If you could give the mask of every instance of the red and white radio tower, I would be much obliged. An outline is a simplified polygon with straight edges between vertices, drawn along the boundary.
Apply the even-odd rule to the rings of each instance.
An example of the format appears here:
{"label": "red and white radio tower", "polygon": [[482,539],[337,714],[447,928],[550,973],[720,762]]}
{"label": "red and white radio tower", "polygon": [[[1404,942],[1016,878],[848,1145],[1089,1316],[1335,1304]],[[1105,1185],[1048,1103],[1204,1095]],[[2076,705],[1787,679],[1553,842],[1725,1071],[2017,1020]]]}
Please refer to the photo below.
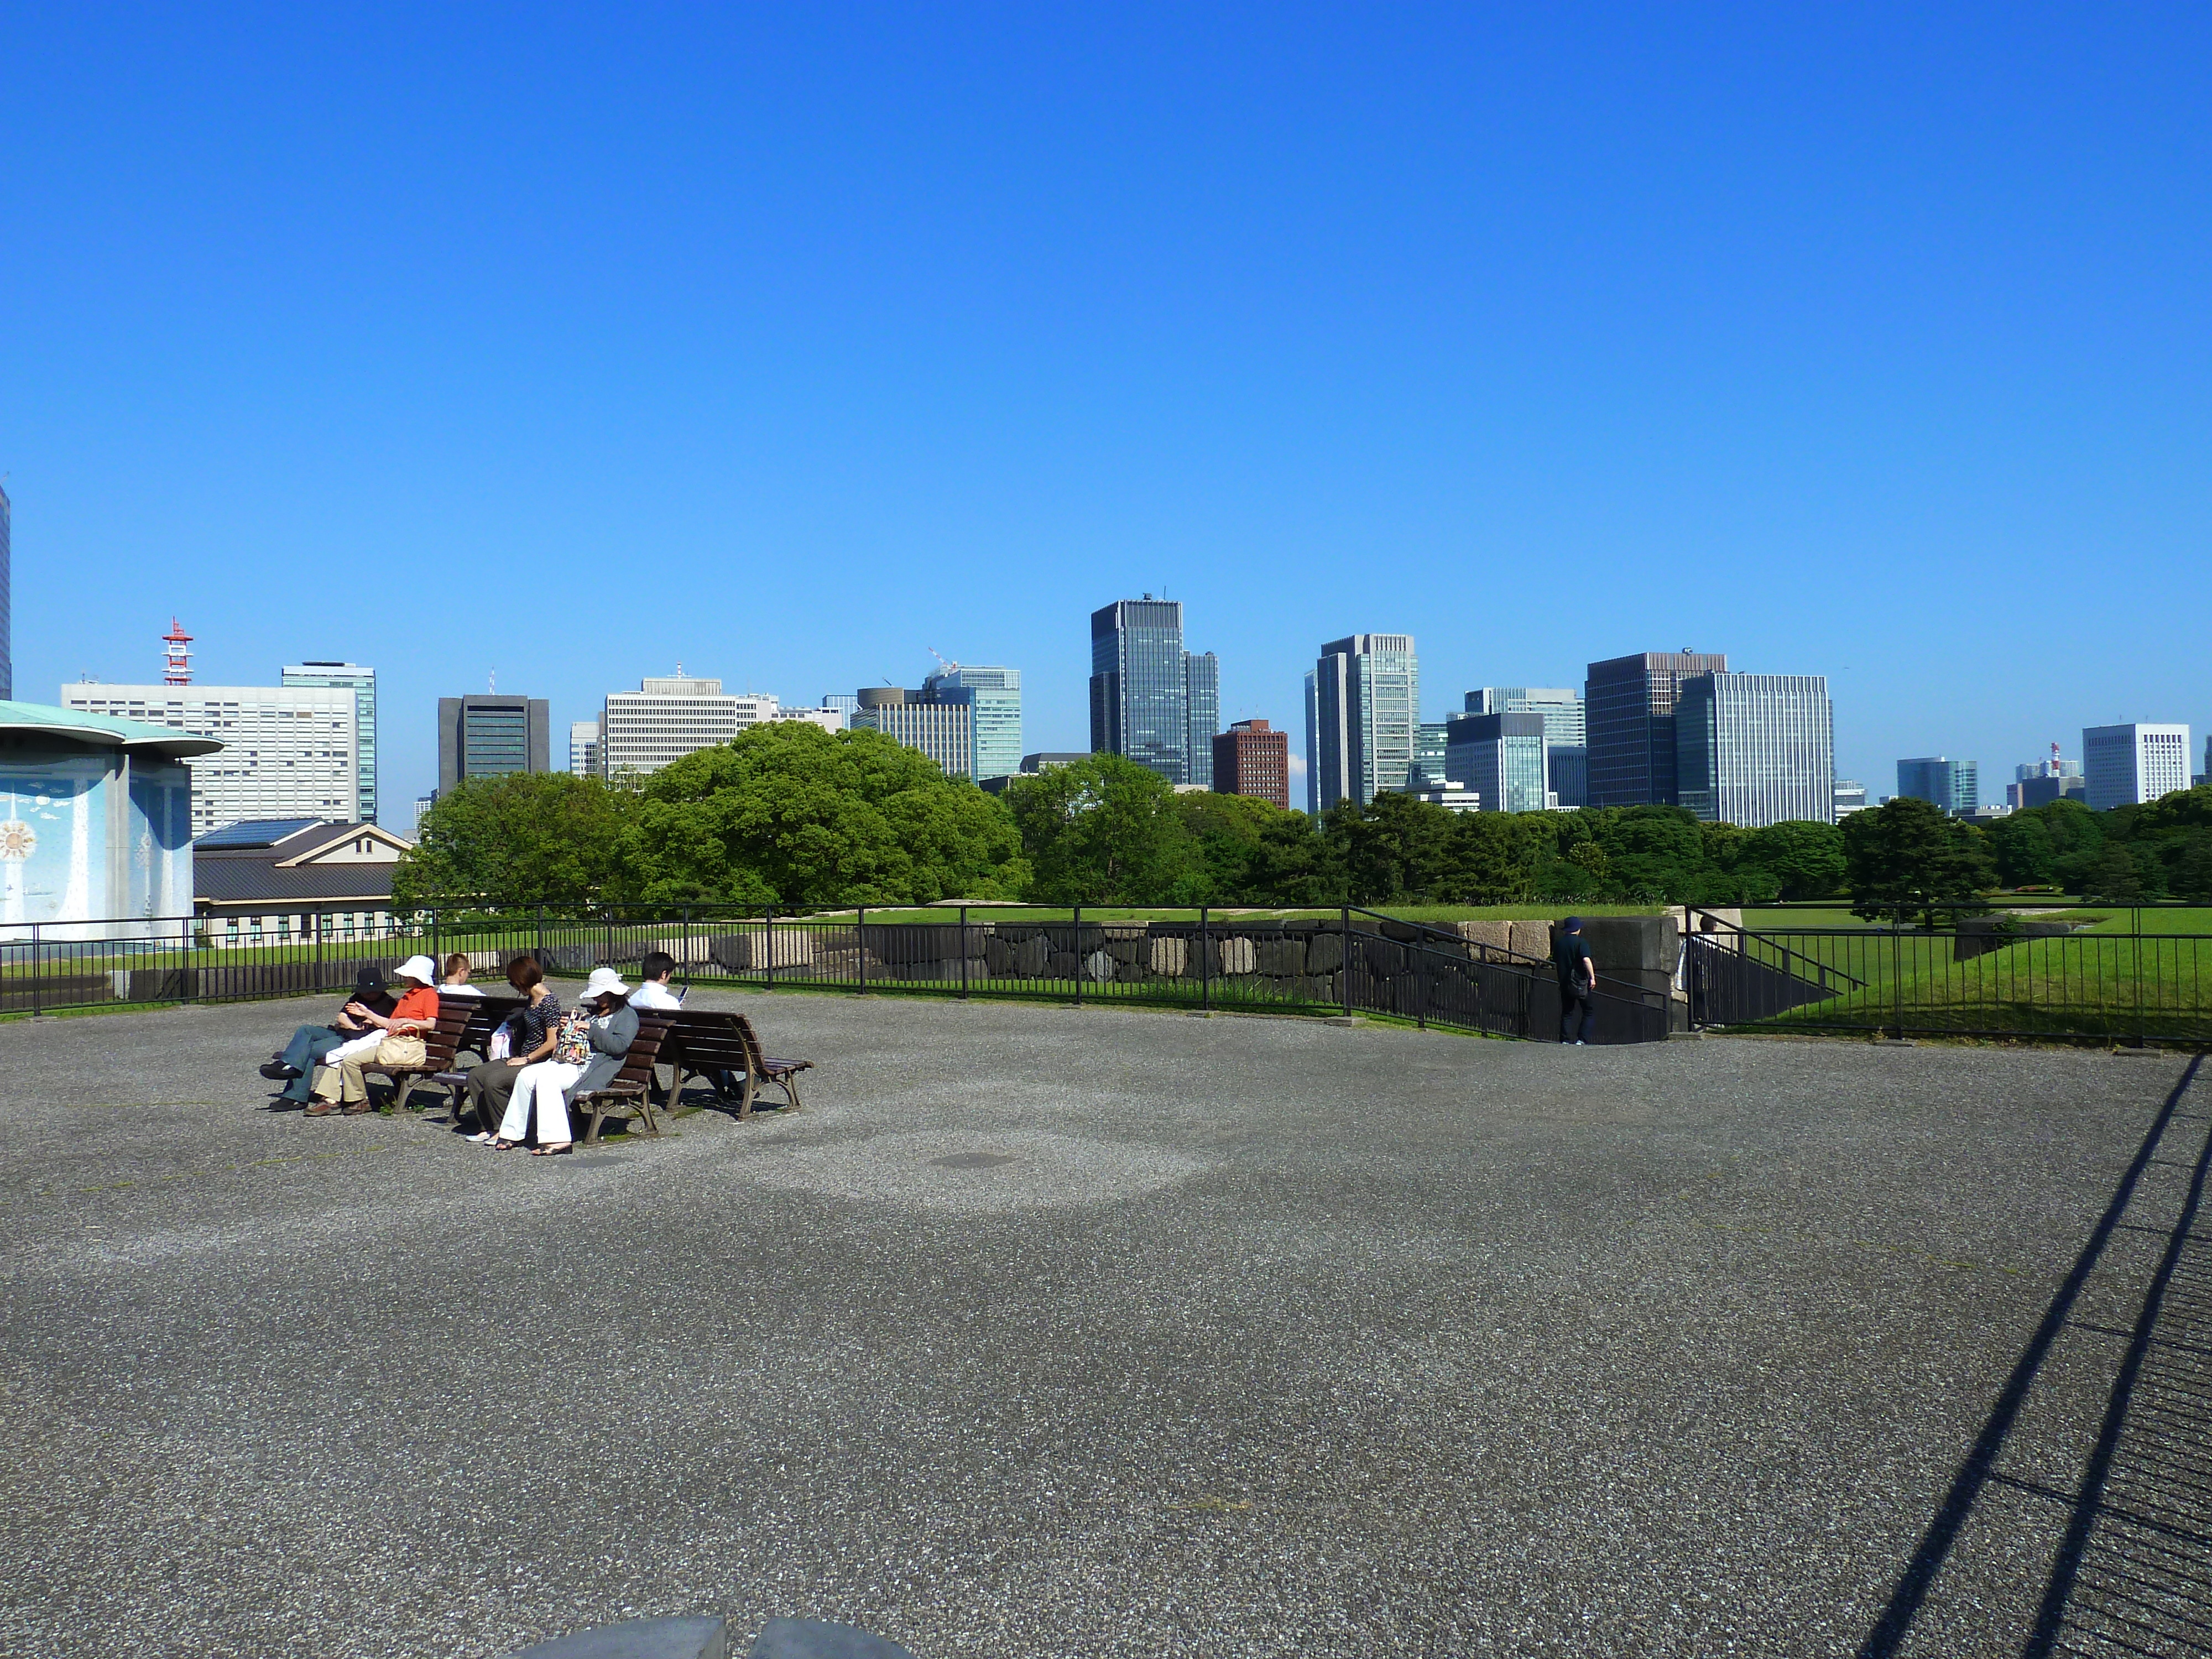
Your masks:
{"label": "red and white radio tower", "polygon": [[177,619],[173,617],[172,631],[163,637],[166,661],[164,684],[172,687],[191,684],[190,653],[187,648],[194,637],[185,633]]}

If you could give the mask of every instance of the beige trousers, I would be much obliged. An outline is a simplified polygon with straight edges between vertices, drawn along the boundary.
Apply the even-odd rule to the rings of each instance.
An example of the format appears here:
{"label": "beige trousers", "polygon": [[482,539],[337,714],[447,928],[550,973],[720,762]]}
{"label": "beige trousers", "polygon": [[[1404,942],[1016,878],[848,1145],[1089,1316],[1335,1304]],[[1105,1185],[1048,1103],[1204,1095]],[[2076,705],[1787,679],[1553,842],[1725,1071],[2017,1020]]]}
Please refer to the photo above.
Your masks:
{"label": "beige trousers", "polygon": [[412,1033],[400,1036],[386,1036],[373,1050],[345,1054],[336,1066],[325,1066],[318,1079],[314,1092],[319,1100],[351,1104],[367,1101],[368,1097],[364,1070],[392,1066],[421,1066],[427,1056],[422,1037]]}

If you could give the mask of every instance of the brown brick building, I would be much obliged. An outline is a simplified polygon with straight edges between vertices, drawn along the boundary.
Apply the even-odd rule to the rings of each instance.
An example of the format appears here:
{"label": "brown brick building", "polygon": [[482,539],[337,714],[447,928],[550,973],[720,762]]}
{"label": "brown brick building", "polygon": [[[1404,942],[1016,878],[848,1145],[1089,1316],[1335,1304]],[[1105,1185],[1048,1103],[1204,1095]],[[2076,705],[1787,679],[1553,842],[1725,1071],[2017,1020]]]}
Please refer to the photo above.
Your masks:
{"label": "brown brick building", "polygon": [[1264,718],[1233,722],[1227,730],[1212,738],[1214,791],[1260,798],[1288,810],[1288,733],[1273,729]]}

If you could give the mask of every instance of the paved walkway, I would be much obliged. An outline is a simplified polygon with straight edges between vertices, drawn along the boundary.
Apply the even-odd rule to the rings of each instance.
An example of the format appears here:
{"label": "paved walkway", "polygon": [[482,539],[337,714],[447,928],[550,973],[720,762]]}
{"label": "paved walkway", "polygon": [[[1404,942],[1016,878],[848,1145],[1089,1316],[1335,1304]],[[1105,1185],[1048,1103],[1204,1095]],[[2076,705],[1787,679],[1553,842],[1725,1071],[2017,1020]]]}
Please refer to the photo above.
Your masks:
{"label": "paved walkway", "polygon": [[[2040,1616],[2062,1639],[2204,1614],[2203,1370],[2212,1307],[2184,1212],[2204,1171],[2206,1080],[2146,1148],[2180,1060],[1724,1040],[1579,1052],[1391,1030],[1126,1012],[733,993],[779,1049],[817,1057],[805,1114],[739,1125],[702,1113],[667,1139],[559,1160],[491,1154],[429,1123],[273,1113],[252,1066],[319,1004],[270,1004],[0,1027],[0,1362],[10,1443],[0,1467],[0,1652],[49,1655],[496,1656],[552,1633],[635,1613],[717,1609],[752,1628],[779,1611],[855,1620],[937,1658],[1056,1655],[2021,1654]],[[2103,1473],[2103,1508],[2076,1501],[2085,1468]]]}

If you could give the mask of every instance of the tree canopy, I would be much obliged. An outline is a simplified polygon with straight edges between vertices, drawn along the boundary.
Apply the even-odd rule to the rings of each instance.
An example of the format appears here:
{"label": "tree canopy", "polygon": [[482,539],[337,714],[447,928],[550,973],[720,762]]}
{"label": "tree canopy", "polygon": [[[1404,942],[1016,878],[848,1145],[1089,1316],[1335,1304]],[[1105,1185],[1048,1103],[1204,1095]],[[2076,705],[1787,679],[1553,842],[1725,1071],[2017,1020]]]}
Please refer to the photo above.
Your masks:
{"label": "tree canopy", "polygon": [[393,874],[393,902],[404,908],[439,902],[466,901],[489,908],[576,903],[629,896],[633,888],[623,843],[630,803],[623,793],[592,778],[552,773],[519,773],[460,781],[422,814],[416,846],[401,859]]}

